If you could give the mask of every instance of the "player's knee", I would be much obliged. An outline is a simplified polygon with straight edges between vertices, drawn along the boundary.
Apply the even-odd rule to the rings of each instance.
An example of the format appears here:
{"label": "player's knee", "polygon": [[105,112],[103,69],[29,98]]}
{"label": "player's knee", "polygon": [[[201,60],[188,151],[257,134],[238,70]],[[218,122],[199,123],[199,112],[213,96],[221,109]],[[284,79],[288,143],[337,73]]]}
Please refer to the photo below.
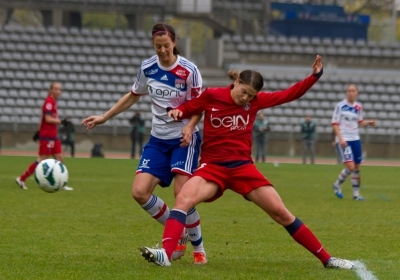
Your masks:
{"label": "player's knee", "polygon": [[351,165],[350,166],[346,166],[346,168],[349,172],[353,172],[355,169],[355,167]]}
{"label": "player's knee", "polygon": [[141,205],[146,203],[150,198],[152,193],[146,189],[145,188],[141,188],[137,186],[134,185],[132,188],[132,195],[133,199],[139,203]]}
{"label": "player's knee", "polygon": [[174,208],[181,209],[187,211],[191,208],[196,206],[196,204],[194,200],[188,196],[178,194],[176,198],[176,200]]}
{"label": "player's knee", "polygon": [[293,220],[294,216],[283,206],[279,207],[275,210],[275,211],[270,214],[271,218],[275,220],[278,223],[282,225],[286,225],[290,224]]}

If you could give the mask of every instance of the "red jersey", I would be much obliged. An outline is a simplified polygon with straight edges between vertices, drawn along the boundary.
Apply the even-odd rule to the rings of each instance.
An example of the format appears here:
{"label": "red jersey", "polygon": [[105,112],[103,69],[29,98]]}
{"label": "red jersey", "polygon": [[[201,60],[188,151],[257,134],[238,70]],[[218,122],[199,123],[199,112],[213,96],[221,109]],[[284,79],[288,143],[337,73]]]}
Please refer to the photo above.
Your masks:
{"label": "red jersey", "polygon": [[251,161],[252,129],[254,121],[259,110],[287,103],[299,98],[305,94],[319,78],[319,75],[311,75],[302,81],[295,84],[286,90],[275,92],[260,92],[249,102],[241,106],[235,104],[230,94],[233,84],[226,88],[207,88],[196,98],[186,102],[177,108],[183,112],[182,118],[188,118],[193,115],[199,114],[205,111],[204,120],[204,128],[203,143],[201,147],[200,163],[218,163],[234,161]]}
{"label": "red jersey", "polygon": [[55,118],[57,118],[58,117],[56,100],[52,97],[49,95],[45,100],[43,105],[42,108],[42,115],[40,127],[39,132],[39,139],[42,140],[54,140],[58,139],[58,137],[57,124],[51,124],[46,122],[45,119],[45,115],[50,115]]}

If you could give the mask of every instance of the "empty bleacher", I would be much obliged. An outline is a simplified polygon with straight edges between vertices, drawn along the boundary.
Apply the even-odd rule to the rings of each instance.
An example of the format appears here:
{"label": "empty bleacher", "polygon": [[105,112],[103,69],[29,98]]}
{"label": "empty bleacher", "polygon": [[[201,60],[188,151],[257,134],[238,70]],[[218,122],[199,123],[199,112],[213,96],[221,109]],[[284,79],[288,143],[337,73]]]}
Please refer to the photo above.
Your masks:
{"label": "empty bleacher", "polygon": [[[147,33],[141,31],[100,29],[79,29],[30,27],[26,28],[5,26],[0,32],[0,123],[12,127],[19,124],[33,125],[39,123],[40,109],[50,82],[54,80],[60,81],[63,86],[63,93],[58,103],[60,117],[73,116],[73,122],[77,124],[86,116],[101,114],[113,105],[124,94],[129,91],[142,60],[154,54],[151,39]],[[297,132],[298,125],[306,113],[311,113],[318,124],[318,133],[331,133],[330,121],[334,105],[345,97],[345,88],[350,83],[358,84],[360,92],[360,100],[363,104],[366,117],[379,119],[379,128],[367,128],[370,135],[400,135],[400,94],[400,76],[395,70],[370,70],[356,67],[344,68],[332,66],[341,57],[352,59],[356,54],[360,59],[372,57],[379,60],[400,61],[400,44],[376,44],[358,41],[298,38],[293,37],[255,36],[224,35],[226,55],[230,57],[224,63],[226,69],[258,69],[265,78],[265,90],[274,91],[286,88],[310,73],[311,68],[303,65],[310,65],[316,53],[322,54],[326,72],[317,84],[301,99],[285,105],[265,110],[275,132]],[[129,127],[128,120],[135,110],[142,110],[146,119],[146,126],[150,127],[151,122],[150,99],[145,96],[129,110],[114,118],[103,126],[110,128]],[[263,53],[270,56],[286,56],[295,59],[294,55],[307,57],[306,63],[299,67],[294,60],[282,66],[261,66],[245,59],[250,53],[260,58]],[[215,72],[210,72],[208,80],[206,71],[202,73],[205,83],[213,77]],[[221,78],[221,86],[226,84],[226,78]],[[215,86],[219,83],[214,79],[211,86]]]}
{"label": "empty bleacher", "polygon": [[[58,104],[60,117],[73,116],[73,122],[78,123],[86,116],[102,113],[113,105],[124,94],[129,91],[142,60],[154,54],[150,37],[144,32],[125,31],[121,30],[77,29],[33,28],[10,27],[6,26],[0,33],[0,110],[1,114],[0,123],[37,123],[40,115],[40,107],[46,95],[50,82],[56,80],[62,84],[63,92]],[[105,125],[108,126],[127,126],[133,110],[137,109],[149,111],[149,102],[143,97],[131,110],[124,112]],[[150,119],[145,124],[150,127]]]}
{"label": "empty bleacher", "polygon": [[[269,35],[265,36],[260,35],[254,36],[250,34],[242,36],[238,34],[234,35],[224,34],[222,37],[230,52],[227,59],[230,59],[229,55],[234,57],[233,62],[238,60],[243,57],[248,61],[283,62],[293,64],[305,64],[303,59],[311,55],[319,54],[331,60],[335,65],[355,67],[359,66],[387,68],[394,68],[400,66],[400,43],[396,42],[392,43],[383,42],[377,43],[373,41],[358,40],[337,38],[333,39],[329,38],[322,38],[297,37],[293,36],[289,37]],[[236,51],[239,55],[231,55]]]}

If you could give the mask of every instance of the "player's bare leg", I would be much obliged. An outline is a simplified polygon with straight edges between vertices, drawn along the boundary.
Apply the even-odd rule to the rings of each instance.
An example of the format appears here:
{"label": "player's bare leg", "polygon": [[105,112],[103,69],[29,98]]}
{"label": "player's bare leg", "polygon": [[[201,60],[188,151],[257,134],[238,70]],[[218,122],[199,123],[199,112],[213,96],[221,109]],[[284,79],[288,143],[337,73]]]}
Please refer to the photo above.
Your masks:
{"label": "player's bare leg", "polygon": [[349,261],[331,257],[331,256],[324,248],[320,242],[307,226],[299,219],[290,213],[283,203],[279,195],[272,186],[266,186],[255,189],[245,196],[252,201],[269,215],[273,219],[278,223],[285,227],[285,228],[294,240],[304,247],[319,259],[326,268],[336,268],[349,269],[353,268],[353,264]]}

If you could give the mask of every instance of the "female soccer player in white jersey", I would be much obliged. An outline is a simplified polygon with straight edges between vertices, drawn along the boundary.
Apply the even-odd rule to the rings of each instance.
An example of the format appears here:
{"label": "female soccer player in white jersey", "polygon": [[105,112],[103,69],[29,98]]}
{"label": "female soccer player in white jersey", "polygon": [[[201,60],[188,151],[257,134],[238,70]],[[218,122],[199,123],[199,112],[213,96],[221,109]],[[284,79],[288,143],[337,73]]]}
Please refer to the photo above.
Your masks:
{"label": "female soccer player in white jersey", "polygon": [[356,85],[351,84],[347,87],[346,94],[346,99],[345,99],[337,104],[334,110],[332,120],[332,124],[336,137],[335,136],[336,147],[339,154],[345,167],[340,173],[337,180],[333,185],[334,193],[338,198],[342,199],[343,195],[341,185],[351,173],[351,180],[354,200],[362,201],[365,199],[359,194],[360,182],[360,165],[363,160],[361,144],[358,128],[360,126],[376,126],[376,120],[363,120],[362,107],[360,103],[356,101],[358,94],[358,89]]}
{"label": "female soccer player in white jersey", "polygon": [[[152,194],[157,184],[163,187],[169,186],[174,178],[174,192],[176,196],[197,166],[201,139],[197,126],[201,118],[200,114],[177,121],[167,115],[166,107],[176,107],[195,97],[201,92],[202,78],[196,66],[180,55],[176,47],[176,37],[174,28],[169,25],[160,23],[153,26],[152,32],[153,44],[156,54],[150,58],[142,62],[137,78],[132,87],[131,92],[122,97],[111,109],[101,116],[92,116],[85,119],[82,123],[89,130],[128,109],[139,100],[142,95],[149,94],[151,98],[153,118],[150,139],[143,149],[132,188],[133,198],[140,204],[143,209],[159,222],[164,225],[170,213],[169,209],[162,199]],[[185,230],[175,250],[172,259],[178,259],[185,254],[187,238],[189,238],[194,248],[194,264],[205,264],[207,260],[203,245],[200,224],[200,216],[194,207],[189,210],[185,225]]]}
{"label": "female soccer player in white jersey", "polygon": [[259,92],[263,87],[263,78],[260,73],[250,70],[245,70],[239,73],[230,71],[230,76],[235,82],[227,87],[207,89],[198,97],[181,105],[176,109],[170,110],[169,115],[175,118],[185,118],[205,111],[203,136],[204,140],[202,145],[200,166],[185,184],[176,199],[175,205],[166,223],[163,238],[163,249],[156,249],[145,247],[140,248],[141,253],[144,258],[161,266],[169,266],[172,253],[184,228],[187,211],[201,202],[210,202],[219,198],[227,188],[241,195],[246,199],[252,201],[286,229],[293,239],[303,246],[318,258],[325,267],[351,269],[354,265],[348,261],[332,257],[324,248],[320,242],[301,220],[291,214],[272,185],[256,167],[251,158],[252,127],[259,110],[283,104],[299,98],[315,83],[322,74],[321,56],[317,56],[313,66],[313,74],[302,81],[283,91],[271,93]]}

